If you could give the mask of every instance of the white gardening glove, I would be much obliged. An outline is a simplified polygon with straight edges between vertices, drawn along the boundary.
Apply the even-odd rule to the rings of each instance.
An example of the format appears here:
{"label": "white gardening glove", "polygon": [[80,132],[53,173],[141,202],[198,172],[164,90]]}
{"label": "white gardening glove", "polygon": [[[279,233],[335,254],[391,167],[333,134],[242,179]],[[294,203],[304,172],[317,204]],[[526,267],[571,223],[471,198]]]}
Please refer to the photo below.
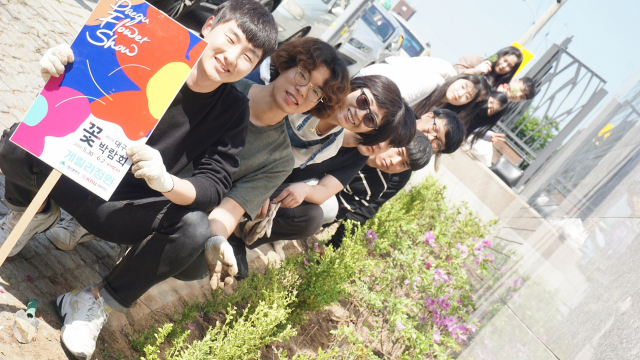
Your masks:
{"label": "white gardening glove", "polygon": [[[213,290],[217,289],[219,287],[224,289],[226,285],[230,285],[233,280],[233,278],[238,272],[238,268],[233,249],[226,239],[222,236],[216,235],[209,238],[205,245],[205,257],[209,271],[210,277],[210,284]],[[227,279],[231,277],[231,281]]]}
{"label": "white gardening glove", "polygon": [[143,178],[147,183],[149,187],[162,193],[166,193],[172,190],[174,185],[173,179],[164,166],[160,152],[144,144],[133,146],[127,149],[126,154],[132,158],[133,165],[131,171],[136,178]]}
{"label": "white gardening glove", "polygon": [[478,65],[475,70],[477,75],[483,75],[489,73],[491,70],[491,62],[487,60],[485,60],[485,61]]}
{"label": "white gardening glove", "polygon": [[61,44],[47,50],[40,62],[41,74],[44,81],[47,82],[51,76],[57,77],[64,73],[66,64],[74,62],[74,55],[68,44]]}

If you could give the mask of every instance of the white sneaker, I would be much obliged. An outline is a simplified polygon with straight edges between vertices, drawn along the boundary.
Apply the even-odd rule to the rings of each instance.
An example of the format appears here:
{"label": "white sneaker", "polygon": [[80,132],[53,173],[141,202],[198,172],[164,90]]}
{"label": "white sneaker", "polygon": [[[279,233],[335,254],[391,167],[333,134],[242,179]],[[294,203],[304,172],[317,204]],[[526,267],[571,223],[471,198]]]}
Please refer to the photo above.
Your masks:
{"label": "white sneaker", "polygon": [[89,292],[90,286],[80,291],[76,290],[59,296],[57,299],[57,305],[58,311],[63,319],[64,325],[61,331],[61,339],[66,348],[78,359],[89,360],[95,350],[97,339],[102,326],[106,323],[109,314],[102,297],[96,300],[93,294]]}
{"label": "white sneaker", "polygon": [[[36,234],[43,232],[55,225],[60,220],[61,212],[59,206],[49,199],[49,209],[45,212],[37,213],[31,221],[11,251],[8,256],[11,257],[19,253],[30,239]],[[20,219],[24,212],[9,211],[5,218],[0,220],[0,245],[4,243]]]}
{"label": "white sneaker", "polygon": [[90,233],[86,230],[76,221],[74,217],[69,217],[44,233],[45,235],[59,250],[72,250],[77,244],[96,239],[96,236]]}

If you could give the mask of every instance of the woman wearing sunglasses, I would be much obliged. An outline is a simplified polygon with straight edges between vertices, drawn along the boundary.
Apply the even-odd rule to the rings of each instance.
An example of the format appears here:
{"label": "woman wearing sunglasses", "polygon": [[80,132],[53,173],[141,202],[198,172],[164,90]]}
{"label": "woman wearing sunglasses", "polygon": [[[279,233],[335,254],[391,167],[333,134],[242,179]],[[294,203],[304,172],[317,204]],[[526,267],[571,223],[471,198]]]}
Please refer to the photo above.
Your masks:
{"label": "woman wearing sunglasses", "polygon": [[[303,168],[310,164],[320,162],[335,155],[342,145],[344,129],[360,134],[360,144],[367,146],[373,146],[389,140],[390,145],[396,147],[406,146],[412,139],[415,133],[415,123],[409,120],[406,115],[408,107],[402,99],[399,89],[394,82],[383,76],[376,75],[358,77],[351,80],[351,91],[346,98],[345,105],[333,114],[325,117],[306,115],[290,115],[286,121],[295,161],[295,167]],[[312,96],[319,101],[324,101],[323,95],[326,90],[313,88],[308,93],[310,101]],[[304,77],[298,76],[295,81],[299,84],[305,81]]]}

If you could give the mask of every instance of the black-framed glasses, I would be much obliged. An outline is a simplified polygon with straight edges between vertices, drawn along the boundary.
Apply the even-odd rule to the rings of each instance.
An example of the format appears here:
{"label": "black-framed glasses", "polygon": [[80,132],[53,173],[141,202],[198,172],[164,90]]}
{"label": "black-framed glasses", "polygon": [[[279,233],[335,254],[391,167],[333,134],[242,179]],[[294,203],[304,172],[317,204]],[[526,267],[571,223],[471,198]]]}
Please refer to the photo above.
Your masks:
{"label": "black-framed glasses", "polygon": [[361,110],[366,110],[367,112],[362,119],[365,126],[369,128],[378,129],[378,124],[376,119],[371,110],[370,105],[369,99],[364,91],[363,87],[360,87],[361,93],[356,99],[356,103],[357,107]]}
{"label": "black-framed glasses", "polygon": [[[305,71],[301,70],[297,67],[297,71],[293,78],[298,85],[303,86],[310,84],[310,74]],[[307,96],[309,100],[315,103],[322,102],[323,92],[319,87],[315,87],[311,83],[311,87],[308,92]]]}
{"label": "black-framed glasses", "polygon": [[[442,151],[444,148],[443,144],[437,136],[438,132],[438,128],[437,126],[436,119],[434,116],[434,120],[432,134],[433,132],[432,149],[435,151]],[[434,148],[433,144],[437,145]]]}

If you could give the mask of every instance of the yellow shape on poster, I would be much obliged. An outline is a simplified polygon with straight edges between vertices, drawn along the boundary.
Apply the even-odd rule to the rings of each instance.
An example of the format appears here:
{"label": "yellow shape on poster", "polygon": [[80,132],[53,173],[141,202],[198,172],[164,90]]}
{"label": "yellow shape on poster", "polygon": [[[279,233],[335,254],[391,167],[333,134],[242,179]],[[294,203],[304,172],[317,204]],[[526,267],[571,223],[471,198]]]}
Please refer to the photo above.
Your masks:
{"label": "yellow shape on poster", "polygon": [[155,119],[159,119],[171,102],[183,84],[191,69],[187,64],[180,62],[167,63],[157,73],[152,76],[147,85],[146,92],[148,100],[148,104],[150,113]]}
{"label": "yellow shape on poster", "polygon": [[516,41],[511,45],[521,50],[523,57],[523,59],[521,64],[519,68],[514,75],[514,77],[518,75],[521,70],[536,56]]}

